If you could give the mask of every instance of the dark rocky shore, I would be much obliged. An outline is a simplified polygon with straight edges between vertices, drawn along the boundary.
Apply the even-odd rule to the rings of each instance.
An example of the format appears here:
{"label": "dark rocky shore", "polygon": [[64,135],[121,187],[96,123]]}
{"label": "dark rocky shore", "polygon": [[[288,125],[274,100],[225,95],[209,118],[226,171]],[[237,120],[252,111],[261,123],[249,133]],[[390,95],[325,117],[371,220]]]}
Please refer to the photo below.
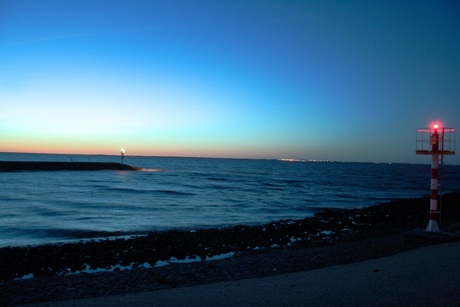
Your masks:
{"label": "dark rocky shore", "polygon": [[[239,226],[188,231],[172,231],[151,233],[145,236],[133,238],[28,247],[0,248],[0,305],[25,303],[146,291],[235,279],[259,277],[360,261],[388,255],[431,243],[426,241],[407,240],[406,232],[415,228],[424,228],[428,222],[429,198],[398,200],[361,209],[343,210],[327,210],[316,213],[314,217],[297,220],[287,220],[254,226]],[[460,228],[460,193],[443,194],[441,228],[446,231]],[[173,257],[178,259],[197,258],[204,259],[235,251],[235,256],[226,259],[182,264],[172,264],[160,267],[145,268],[146,264],[153,266],[160,261],[169,261]],[[131,266],[132,270],[87,274],[67,275],[71,272],[83,271],[87,269],[110,269],[117,265],[123,267]],[[32,274],[32,279],[13,280]]]}
{"label": "dark rocky shore", "polygon": [[98,162],[43,162],[21,161],[0,161],[0,171],[6,172],[17,171],[51,171],[68,170],[83,171],[106,170],[139,170],[140,168],[135,167],[125,164],[118,163]]}

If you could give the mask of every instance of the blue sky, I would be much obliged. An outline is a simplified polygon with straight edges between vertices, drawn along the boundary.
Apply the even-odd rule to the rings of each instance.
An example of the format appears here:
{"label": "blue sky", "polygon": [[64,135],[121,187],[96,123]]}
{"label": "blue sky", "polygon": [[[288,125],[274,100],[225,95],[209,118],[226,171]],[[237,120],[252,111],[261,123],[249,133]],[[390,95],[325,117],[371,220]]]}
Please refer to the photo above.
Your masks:
{"label": "blue sky", "polygon": [[[291,158],[360,161],[430,163],[429,157],[415,156],[415,128],[427,127],[436,120],[448,127],[460,128],[460,4],[455,1],[45,1],[0,1],[0,151],[118,154],[119,148],[124,146],[126,154],[258,158]],[[447,163],[460,164],[459,155],[445,158]]]}

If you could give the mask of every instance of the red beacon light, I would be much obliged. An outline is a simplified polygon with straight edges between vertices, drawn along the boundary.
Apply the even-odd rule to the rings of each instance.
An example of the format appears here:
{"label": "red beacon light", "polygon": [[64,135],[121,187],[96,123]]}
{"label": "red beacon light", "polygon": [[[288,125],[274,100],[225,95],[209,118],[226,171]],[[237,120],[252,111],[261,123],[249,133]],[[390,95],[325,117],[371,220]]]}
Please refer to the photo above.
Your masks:
{"label": "red beacon light", "polygon": [[455,138],[456,128],[447,128],[443,127],[442,123],[438,122],[432,122],[429,128],[421,128],[417,129],[416,134],[416,154],[429,155],[435,154],[444,155],[455,155]]}
{"label": "red beacon light", "polygon": [[440,123],[433,123],[431,128],[421,128],[416,130],[416,154],[427,155],[432,155],[431,183],[430,206],[430,216],[428,225],[426,229],[427,232],[432,232],[439,233],[440,231],[438,224],[440,213],[440,206],[438,206],[438,160],[441,155],[441,166],[443,163],[443,155],[455,155],[455,136],[456,128],[440,128]]}

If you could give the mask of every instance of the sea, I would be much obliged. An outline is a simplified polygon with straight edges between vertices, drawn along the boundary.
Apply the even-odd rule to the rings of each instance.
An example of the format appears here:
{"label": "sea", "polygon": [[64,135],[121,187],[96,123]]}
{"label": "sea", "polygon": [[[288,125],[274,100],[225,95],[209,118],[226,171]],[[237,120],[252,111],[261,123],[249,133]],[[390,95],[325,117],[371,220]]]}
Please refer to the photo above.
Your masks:
{"label": "sea", "polygon": [[[94,240],[144,235],[153,231],[178,230],[193,230],[242,224],[253,225],[288,219],[302,219],[326,208],[361,208],[397,199],[414,198],[428,196],[430,192],[431,166],[427,164],[373,163],[277,160],[125,156],[123,163],[143,168],[139,171],[39,171],[0,172],[0,247],[64,243],[85,240]],[[30,161],[121,162],[121,156],[99,155],[64,155],[0,153],[0,161]],[[460,192],[460,165],[445,165],[439,170],[442,177],[439,193]]]}

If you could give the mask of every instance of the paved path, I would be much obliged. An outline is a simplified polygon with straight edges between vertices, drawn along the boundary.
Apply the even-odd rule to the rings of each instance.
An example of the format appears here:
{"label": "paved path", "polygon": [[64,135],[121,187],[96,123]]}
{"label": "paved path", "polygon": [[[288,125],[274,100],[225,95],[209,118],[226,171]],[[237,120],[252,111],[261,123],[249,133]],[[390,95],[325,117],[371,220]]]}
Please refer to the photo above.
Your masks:
{"label": "paved path", "polygon": [[49,306],[128,306],[364,306],[460,306],[460,242],[430,246],[391,256],[359,263],[337,266],[309,271],[275,276],[257,279],[251,279],[133,294],[43,304]]}

